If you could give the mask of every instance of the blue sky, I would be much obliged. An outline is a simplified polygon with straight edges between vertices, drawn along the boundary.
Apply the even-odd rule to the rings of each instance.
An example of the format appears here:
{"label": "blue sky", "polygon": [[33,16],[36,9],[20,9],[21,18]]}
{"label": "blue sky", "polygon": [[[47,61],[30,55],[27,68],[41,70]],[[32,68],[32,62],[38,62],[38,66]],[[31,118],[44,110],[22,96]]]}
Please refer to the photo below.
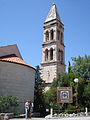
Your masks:
{"label": "blue sky", "polygon": [[8,45],[17,44],[23,58],[26,62],[33,66],[39,65],[41,63],[42,55],[42,51],[43,31],[43,24],[49,11],[51,7],[53,2],[56,3],[58,10],[60,16],[65,27],[64,38],[66,48],[65,49],[65,62],[67,66],[69,61],[71,60],[71,57],[84,56],[85,54],[90,55],[90,0],[0,0],[0,46],[4,46]]}

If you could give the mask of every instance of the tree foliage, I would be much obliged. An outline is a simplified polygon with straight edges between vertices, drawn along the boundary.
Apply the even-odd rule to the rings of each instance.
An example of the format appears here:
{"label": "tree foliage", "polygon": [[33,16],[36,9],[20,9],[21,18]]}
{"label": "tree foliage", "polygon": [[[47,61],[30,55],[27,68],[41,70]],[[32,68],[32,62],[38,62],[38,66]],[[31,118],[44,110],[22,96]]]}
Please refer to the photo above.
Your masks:
{"label": "tree foliage", "polygon": [[90,101],[89,96],[90,98],[90,92],[88,92],[89,88],[90,84],[89,86],[90,82],[89,84],[90,80],[90,56],[85,55],[84,57],[80,57],[80,55],[77,59],[76,57],[72,58],[73,63],[71,67],[71,70],[74,74],[74,72],[78,74],[79,83],[78,88],[78,98],[79,104],[83,106],[87,106],[87,102],[89,107],[90,105]]}
{"label": "tree foliage", "polygon": [[72,68],[72,72],[76,72],[78,75],[82,77],[86,80],[90,79],[90,56],[85,55],[84,57],[80,57],[80,55],[78,58],[74,57],[72,59],[73,63],[72,66],[71,70]]}
{"label": "tree foliage", "polygon": [[52,87],[64,87],[65,85],[65,87],[69,86],[69,81],[65,79],[67,79],[67,73],[60,73],[62,74],[58,74],[56,80],[55,78],[52,84]]}
{"label": "tree foliage", "polygon": [[54,107],[56,105],[57,95],[57,89],[55,87],[51,87],[53,88],[50,88],[50,90],[44,93],[45,102],[46,104],[46,108]]}
{"label": "tree foliage", "polygon": [[89,109],[90,107],[90,82],[89,84],[85,86],[83,94],[84,101],[84,105],[88,107]]}
{"label": "tree foliage", "polygon": [[35,79],[35,84],[34,97],[34,112],[43,113],[41,115],[43,116],[45,113],[45,107],[43,94],[44,86],[44,81],[41,79],[40,74],[41,74],[40,71],[40,67],[38,66],[36,66],[36,70]]}
{"label": "tree foliage", "polygon": [[14,108],[18,106],[19,105],[18,100],[18,98],[14,96],[8,95],[6,96],[0,96],[0,112],[7,112],[11,111],[11,108],[15,107]]}

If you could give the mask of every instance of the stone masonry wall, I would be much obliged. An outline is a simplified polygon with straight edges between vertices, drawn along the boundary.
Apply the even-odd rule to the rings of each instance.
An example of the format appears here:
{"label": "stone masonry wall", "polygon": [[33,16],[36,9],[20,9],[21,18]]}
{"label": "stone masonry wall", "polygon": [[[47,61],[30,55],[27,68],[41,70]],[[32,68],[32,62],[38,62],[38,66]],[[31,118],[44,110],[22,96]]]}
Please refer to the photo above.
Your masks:
{"label": "stone masonry wall", "polygon": [[[22,65],[13,63],[5,62],[0,61],[0,96],[6,95],[10,95],[17,96],[20,100],[21,101],[19,102],[24,103],[26,100],[29,100],[33,101],[34,99],[34,91],[35,75],[35,70],[29,67]],[[20,111],[24,111],[24,108],[23,104],[22,105]]]}

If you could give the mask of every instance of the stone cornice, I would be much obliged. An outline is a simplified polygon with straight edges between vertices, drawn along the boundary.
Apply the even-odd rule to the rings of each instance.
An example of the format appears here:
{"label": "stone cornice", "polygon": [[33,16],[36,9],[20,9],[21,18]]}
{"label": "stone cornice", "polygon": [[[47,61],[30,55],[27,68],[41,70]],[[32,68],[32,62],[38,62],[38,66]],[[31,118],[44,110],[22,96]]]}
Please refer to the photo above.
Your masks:
{"label": "stone cornice", "polygon": [[52,65],[57,65],[58,64],[66,66],[65,64],[60,62],[61,61],[51,61],[47,62],[41,63],[42,66],[46,66],[47,64],[47,66]]}

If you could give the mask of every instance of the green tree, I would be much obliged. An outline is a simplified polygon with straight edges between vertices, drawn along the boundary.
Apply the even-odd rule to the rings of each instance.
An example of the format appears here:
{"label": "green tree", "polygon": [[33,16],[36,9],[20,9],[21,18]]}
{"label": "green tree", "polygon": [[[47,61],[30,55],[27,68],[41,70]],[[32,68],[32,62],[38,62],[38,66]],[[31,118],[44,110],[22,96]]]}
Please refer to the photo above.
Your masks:
{"label": "green tree", "polygon": [[86,80],[90,79],[90,56],[85,55],[84,57],[80,57],[80,55],[78,58],[74,57],[72,59],[73,63],[72,66],[71,70],[72,68],[72,72],[76,72],[78,75],[82,77]]}
{"label": "green tree", "polygon": [[20,105],[19,104],[18,102],[19,102],[17,97],[9,95],[5,96],[0,96],[0,112],[9,112],[13,109],[10,108],[14,108]]}
{"label": "green tree", "polygon": [[65,87],[69,86],[69,81],[67,79],[67,73],[59,73],[57,76],[56,80],[55,78],[52,84],[52,87]]}
{"label": "green tree", "polygon": [[46,108],[50,108],[50,107],[54,108],[56,106],[57,100],[57,88],[55,87],[51,87],[49,90],[44,93],[45,102],[46,104]]}
{"label": "green tree", "polygon": [[90,82],[89,84],[85,86],[83,94],[84,100],[83,102],[84,106],[88,107],[89,109],[90,107]]}
{"label": "green tree", "polygon": [[71,64],[69,60],[68,65],[69,63],[68,68],[68,73],[72,72],[71,71]]}
{"label": "green tree", "polygon": [[[90,88],[88,88],[88,83],[90,79],[90,56],[85,55],[84,57],[80,57],[80,56],[76,58],[77,57],[73,57],[72,60],[73,63],[71,67],[71,70],[74,74],[74,72],[77,73],[78,77],[77,78],[79,79],[78,88],[78,101],[81,106],[82,106],[86,105],[84,104],[87,103],[87,96],[86,98],[87,95],[85,91],[88,91],[86,90]],[[82,94],[85,92],[85,95]]]}
{"label": "green tree", "polygon": [[44,116],[45,112],[45,107],[43,94],[44,86],[44,81],[41,79],[40,74],[41,74],[40,71],[40,67],[38,66],[36,66],[36,70],[35,79],[35,84],[34,97],[34,112],[36,112],[40,113],[40,115]]}

